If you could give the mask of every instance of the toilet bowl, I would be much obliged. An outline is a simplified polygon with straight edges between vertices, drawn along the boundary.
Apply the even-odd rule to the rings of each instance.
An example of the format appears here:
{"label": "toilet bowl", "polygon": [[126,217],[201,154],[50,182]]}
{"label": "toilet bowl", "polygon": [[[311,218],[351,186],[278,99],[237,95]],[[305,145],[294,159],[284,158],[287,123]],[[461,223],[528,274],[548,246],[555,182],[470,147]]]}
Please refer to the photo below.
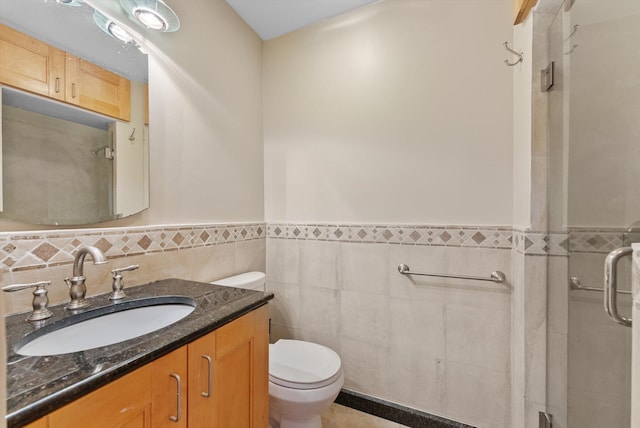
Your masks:
{"label": "toilet bowl", "polygon": [[321,415],[335,399],[340,391],[344,381],[340,357],[331,349],[318,344],[303,341],[282,339],[269,346],[269,364],[270,428],[322,428]]}
{"label": "toilet bowl", "polygon": [[[321,415],[336,398],[344,383],[344,378],[339,355],[328,347],[310,342],[295,340],[281,339],[269,346],[269,428],[322,428]],[[215,281],[211,284],[264,291],[265,283],[265,275],[261,272],[249,272]]]}

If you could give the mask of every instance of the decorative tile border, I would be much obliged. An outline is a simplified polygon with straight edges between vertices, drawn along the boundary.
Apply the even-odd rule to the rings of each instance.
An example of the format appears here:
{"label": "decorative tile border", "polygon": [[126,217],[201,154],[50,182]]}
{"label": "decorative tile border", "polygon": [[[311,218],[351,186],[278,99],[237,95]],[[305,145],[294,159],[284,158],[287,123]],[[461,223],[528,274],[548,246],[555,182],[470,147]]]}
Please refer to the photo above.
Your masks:
{"label": "decorative tile border", "polygon": [[0,267],[6,271],[16,271],[43,268],[72,263],[77,249],[85,244],[95,246],[103,251],[108,258],[114,258],[201,247],[266,238],[266,226],[263,222],[250,224],[215,224],[193,225],[155,226],[121,228],[47,231],[43,232],[16,232],[0,233]]}
{"label": "decorative tile border", "polygon": [[305,224],[268,223],[267,228],[267,238],[348,242],[361,243],[384,243],[391,244],[486,248],[509,249],[513,247],[513,230],[505,227],[432,226],[422,225],[371,225]]}
{"label": "decorative tile border", "polygon": [[585,253],[609,253],[615,249],[626,245],[624,237],[625,233],[624,229],[604,229],[600,230],[578,229],[569,230],[570,252]]}
{"label": "decorative tile border", "polygon": [[101,249],[108,258],[114,258],[171,251],[265,238],[407,245],[482,248],[515,250],[522,254],[564,256],[572,253],[607,253],[623,245],[624,230],[611,229],[603,230],[575,229],[565,232],[545,233],[504,227],[468,226],[321,224],[261,223],[241,224],[216,224],[149,226],[121,228],[66,230],[35,232],[10,232],[0,233],[0,267],[6,271],[17,271],[43,268],[72,263],[76,250],[83,245],[92,245]]}
{"label": "decorative tile border", "polygon": [[[523,254],[534,255],[566,256],[571,253],[580,252],[607,253],[623,245],[624,229],[610,229],[605,230],[591,229],[574,229],[567,231],[542,232],[508,227],[403,225],[314,224],[267,223],[267,238],[278,239],[310,240],[361,243],[380,243],[391,244],[504,249],[513,249]],[[639,235],[636,240],[640,241]]]}

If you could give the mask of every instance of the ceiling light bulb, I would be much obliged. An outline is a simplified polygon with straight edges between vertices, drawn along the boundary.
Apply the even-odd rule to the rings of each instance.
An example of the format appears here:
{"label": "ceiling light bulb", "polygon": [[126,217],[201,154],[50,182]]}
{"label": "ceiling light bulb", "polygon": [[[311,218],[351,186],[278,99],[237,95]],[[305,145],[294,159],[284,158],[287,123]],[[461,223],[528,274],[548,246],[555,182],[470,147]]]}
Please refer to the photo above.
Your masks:
{"label": "ceiling light bulb", "polygon": [[151,29],[164,31],[167,27],[168,23],[159,13],[150,9],[142,7],[140,7],[133,10],[134,15],[142,24]]}
{"label": "ceiling light bulb", "polygon": [[162,0],[120,0],[120,4],[132,20],[139,24],[143,25],[148,29],[164,32],[173,32],[178,30],[180,26],[180,22],[178,17],[174,11]]}
{"label": "ceiling light bulb", "polygon": [[133,41],[132,37],[131,37],[127,31],[123,29],[112,21],[107,26],[109,34],[121,41],[125,43],[129,43]]}

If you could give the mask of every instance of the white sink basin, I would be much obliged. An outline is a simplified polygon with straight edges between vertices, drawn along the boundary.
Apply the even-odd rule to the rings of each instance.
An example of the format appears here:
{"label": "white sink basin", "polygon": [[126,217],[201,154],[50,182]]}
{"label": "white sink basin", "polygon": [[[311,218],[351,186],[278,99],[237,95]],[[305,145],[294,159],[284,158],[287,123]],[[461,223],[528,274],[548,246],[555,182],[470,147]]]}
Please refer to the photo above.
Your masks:
{"label": "white sink basin", "polygon": [[[195,310],[195,302],[184,302],[184,298],[179,302],[159,303],[153,299],[146,303],[141,302],[139,307],[129,307],[117,312],[106,313],[96,310],[94,316],[69,325],[65,325],[43,334],[39,331],[32,333],[33,339],[26,338],[26,342],[15,350],[18,354],[28,356],[41,356],[58,355],[87,350],[121,342],[147,334],[172,324],[182,319]],[[120,309],[116,306],[104,308],[110,311],[114,309]]]}

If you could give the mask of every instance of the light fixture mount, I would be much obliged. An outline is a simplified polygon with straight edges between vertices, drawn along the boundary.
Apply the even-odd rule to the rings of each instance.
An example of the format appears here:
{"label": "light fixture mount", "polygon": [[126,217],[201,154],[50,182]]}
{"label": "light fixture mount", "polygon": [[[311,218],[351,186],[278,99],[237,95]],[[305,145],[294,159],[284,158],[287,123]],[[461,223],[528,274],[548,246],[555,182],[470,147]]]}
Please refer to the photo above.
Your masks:
{"label": "light fixture mount", "polygon": [[178,17],[172,9],[162,0],[120,0],[120,4],[133,20],[150,29],[165,32],[170,32],[177,31],[181,25]]}
{"label": "light fixture mount", "polygon": [[115,22],[100,12],[95,9],[93,16],[95,22],[102,31],[124,43],[132,43],[133,39],[129,33]]}

